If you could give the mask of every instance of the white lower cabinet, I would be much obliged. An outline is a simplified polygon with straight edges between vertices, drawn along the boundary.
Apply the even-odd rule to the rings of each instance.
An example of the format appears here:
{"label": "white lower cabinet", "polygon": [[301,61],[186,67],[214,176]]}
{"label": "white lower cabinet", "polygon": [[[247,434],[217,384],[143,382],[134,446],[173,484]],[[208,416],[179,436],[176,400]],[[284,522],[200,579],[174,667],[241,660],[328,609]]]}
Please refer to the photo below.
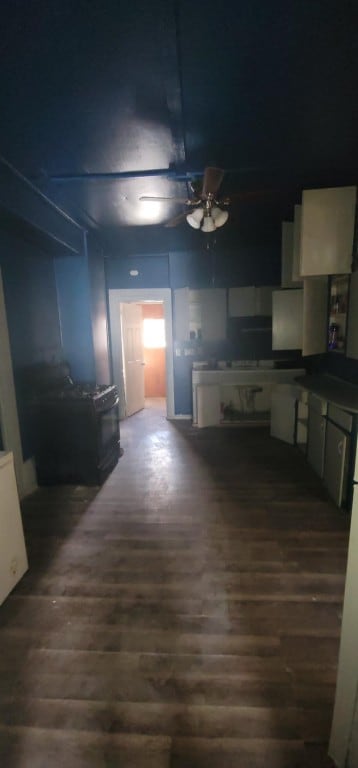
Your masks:
{"label": "white lower cabinet", "polygon": [[294,385],[278,385],[272,393],[271,403],[270,432],[271,436],[281,440],[290,444],[294,444],[296,440],[297,403],[299,398],[299,388]]}
{"label": "white lower cabinet", "polygon": [[309,399],[308,416],[308,431],[307,454],[307,459],[310,464],[319,477],[323,478],[325,449],[326,423],[325,414],[327,410],[327,403],[314,395],[310,395]]}
{"label": "white lower cabinet", "polygon": [[29,567],[28,564],[22,525],[13,461],[12,452],[0,452],[0,605]]}
{"label": "white lower cabinet", "polygon": [[327,420],[323,481],[330,495],[339,507],[345,499],[347,486],[347,464],[349,444],[349,436],[337,426],[331,422]]}

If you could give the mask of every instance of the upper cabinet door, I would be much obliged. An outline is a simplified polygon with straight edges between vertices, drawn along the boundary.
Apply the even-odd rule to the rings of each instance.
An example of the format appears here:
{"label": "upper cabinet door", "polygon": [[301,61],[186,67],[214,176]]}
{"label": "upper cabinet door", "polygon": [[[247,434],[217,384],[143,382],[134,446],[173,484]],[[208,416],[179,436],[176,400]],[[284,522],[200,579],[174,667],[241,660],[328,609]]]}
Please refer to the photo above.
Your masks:
{"label": "upper cabinet door", "polygon": [[228,311],[229,317],[241,317],[268,316],[272,316],[272,293],[275,288],[274,286],[261,286],[257,287],[251,286],[245,287],[234,287],[229,289]]}
{"label": "upper cabinet door", "polygon": [[356,187],[348,187],[308,190],[303,191],[302,200],[302,211],[300,257],[300,275],[307,276],[338,274],[345,274],[351,272],[356,206]]}
{"label": "upper cabinet door", "polygon": [[293,249],[292,272],[292,280],[294,284],[302,282],[302,278],[300,275],[300,257],[301,237],[302,205],[294,205],[294,216],[293,239]]}
{"label": "upper cabinet door", "polygon": [[291,290],[279,290],[273,292],[273,312],[272,335],[272,346],[273,350],[294,350],[302,348],[303,303],[303,289],[293,289]]}
{"label": "upper cabinet door", "polygon": [[229,296],[228,307],[229,317],[241,317],[256,316],[256,290],[254,286],[246,286],[244,287],[233,287],[229,289]]}
{"label": "upper cabinet door", "polygon": [[292,287],[293,250],[293,246],[294,226],[293,222],[285,221],[282,224],[281,255],[281,287],[283,288]]}
{"label": "upper cabinet door", "polygon": [[308,278],[304,280],[303,301],[303,332],[302,355],[305,356],[323,353],[327,351],[327,340],[328,336],[327,319],[328,285],[328,276]]}
{"label": "upper cabinet door", "polygon": [[278,287],[272,286],[261,286],[256,288],[256,315],[263,316],[272,316],[272,297],[273,291]]}
{"label": "upper cabinet door", "polygon": [[226,289],[204,289],[197,292],[200,296],[202,324],[202,339],[208,341],[218,341],[226,338],[227,312],[227,306]]}
{"label": "upper cabinet door", "polygon": [[350,358],[358,359],[358,270],[352,274],[350,286],[349,309],[348,318],[347,341],[346,355]]}

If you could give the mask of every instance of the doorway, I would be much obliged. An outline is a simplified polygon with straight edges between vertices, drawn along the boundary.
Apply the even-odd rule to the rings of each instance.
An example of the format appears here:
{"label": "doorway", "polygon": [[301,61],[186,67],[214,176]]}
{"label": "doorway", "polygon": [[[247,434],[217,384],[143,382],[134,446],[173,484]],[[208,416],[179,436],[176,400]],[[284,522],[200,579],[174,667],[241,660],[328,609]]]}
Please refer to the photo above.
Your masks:
{"label": "doorway", "polygon": [[152,304],[142,304],[143,331],[144,373],[144,392],[145,400],[151,399],[166,398],[166,375],[165,352],[166,346],[164,312],[163,304],[160,302]]}
{"label": "doorway", "polygon": [[120,302],[120,315],[125,405],[125,415],[130,416],[146,407],[158,406],[160,401],[161,408],[165,409],[166,388],[165,351],[166,346],[165,331],[164,311],[162,302],[140,304],[136,303],[124,303]]}
{"label": "doorway", "polygon": [[[145,391],[144,386],[144,376],[147,375],[147,379],[153,378],[148,384],[147,393],[152,385],[163,386],[166,399],[166,412],[167,418],[174,418],[174,385],[173,362],[172,311],[171,290],[167,288],[161,289],[109,289],[109,296],[110,338],[112,355],[113,379],[119,390],[120,396],[120,419],[126,418],[126,389],[124,351],[124,342],[121,325],[121,305],[136,304],[141,306],[142,318],[143,314],[142,306],[149,308],[143,312],[161,312],[162,317],[148,317],[147,320],[162,320],[165,332],[165,347],[157,347],[157,358],[162,357],[165,364],[160,375],[157,368],[155,372],[152,365],[155,355],[148,349],[142,351],[142,362],[148,361],[148,366],[142,366],[143,376],[143,396]],[[134,360],[139,359],[135,352],[130,359]],[[149,310],[150,305],[156,305],[157,309]],[[132,364],[133,372],[136,367]],[[137,375],[139,365],[137,365]]]}

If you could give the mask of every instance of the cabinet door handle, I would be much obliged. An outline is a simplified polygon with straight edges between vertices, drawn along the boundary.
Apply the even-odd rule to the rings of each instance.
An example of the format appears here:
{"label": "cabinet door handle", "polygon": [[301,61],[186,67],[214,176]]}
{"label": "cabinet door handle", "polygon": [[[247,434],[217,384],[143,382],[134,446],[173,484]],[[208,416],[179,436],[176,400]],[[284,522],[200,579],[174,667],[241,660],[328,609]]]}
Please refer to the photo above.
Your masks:
{"label": "cabinet door handle", "polygon": [[338,453],[341,457],[342,456],[343,450],[343,441],[341,440],[338,444]]}

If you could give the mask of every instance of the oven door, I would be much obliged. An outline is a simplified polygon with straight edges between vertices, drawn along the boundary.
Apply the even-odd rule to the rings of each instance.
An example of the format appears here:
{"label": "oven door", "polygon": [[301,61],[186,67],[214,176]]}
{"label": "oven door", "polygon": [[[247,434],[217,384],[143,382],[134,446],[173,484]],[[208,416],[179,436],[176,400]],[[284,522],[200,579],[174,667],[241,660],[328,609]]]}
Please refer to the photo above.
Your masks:
{"label": "oven door", "polygon": [[97,427],[98,465],[103,466],[107,464],[110,458],[114,455],[119,455],[119,443],[120,439],[119,418],[119,398],[117,397],[115,401],[109,408],[97,413]]}

